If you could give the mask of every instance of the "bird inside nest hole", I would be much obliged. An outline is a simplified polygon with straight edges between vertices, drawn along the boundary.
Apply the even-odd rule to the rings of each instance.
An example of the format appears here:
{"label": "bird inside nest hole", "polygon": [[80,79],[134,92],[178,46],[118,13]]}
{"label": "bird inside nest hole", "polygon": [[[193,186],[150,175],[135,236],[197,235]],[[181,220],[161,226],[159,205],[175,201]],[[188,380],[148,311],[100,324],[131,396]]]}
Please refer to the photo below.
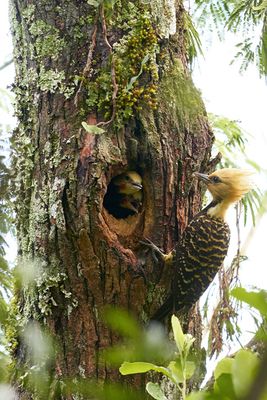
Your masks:
{"label": "bird inside nest hole", "polygon": [[142,177],[135,171],[128,171],[114,177],[111,181],[108,186],[107,191],[104,197],[103,204],[106,210],[117,219],[123,219],[129,216],[137,215],[140,211],[142,207],[143,197],[143,192]]}

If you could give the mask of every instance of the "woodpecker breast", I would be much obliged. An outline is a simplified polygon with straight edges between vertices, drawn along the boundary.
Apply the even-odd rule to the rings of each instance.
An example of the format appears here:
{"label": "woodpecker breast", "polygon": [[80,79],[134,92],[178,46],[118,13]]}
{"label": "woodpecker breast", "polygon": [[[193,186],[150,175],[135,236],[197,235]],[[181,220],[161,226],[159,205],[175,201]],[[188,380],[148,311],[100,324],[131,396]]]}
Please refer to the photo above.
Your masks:
{"label": "woodpecker breast", "polygon": [[173,293],[175,293],[175,310],[179,309],[181,306],[194,304],[206,289],[215,276],[222,264],[227,253],[230,239],[230,230],[228,224],[221,220],[210,217],[206,211],[196,216],[187,227],[181,241],[178,245],[176,251],[176,255],[173,261],[173,265],[176,270],[175,273],[176,279],[173,280]]}

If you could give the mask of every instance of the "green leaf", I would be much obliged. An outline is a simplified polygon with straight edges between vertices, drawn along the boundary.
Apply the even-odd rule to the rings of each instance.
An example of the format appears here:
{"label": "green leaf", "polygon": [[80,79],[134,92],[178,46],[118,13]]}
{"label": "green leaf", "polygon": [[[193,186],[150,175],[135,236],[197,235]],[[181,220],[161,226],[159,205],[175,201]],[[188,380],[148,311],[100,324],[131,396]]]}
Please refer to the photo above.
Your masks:
{"label": "green leaf", "polygon": [[159,372],[170,378],[172,378],[170,372],[167,368],[161,367],[151,363],[145,362],[124,362],[119,369],[119,370],[122,375],[126,375],[138,373],[145,373],[151,370],[153,370],[157,372]]}
{"label": "green leaf", "polygon": [[116,308],[110,307],[106,307],[103,314],[103,318],[106,323],[114,330],[121,334],[121,335],[137,339],[142,335],[141,329],[139,327],[137,322],[127,311]]}
{"label": "green leaf", "polygon": [[104,133],[105,131],[104,129],[100,128],[95,125],[90,125],[85,122],[83,122],[81,123],[84,129],[88,132],[92,134],[95,134],[96,135]]}
{"label": "green leaf", "polygon": [[194,362],[192,361],[186,361],[185,366],[185,373],[186,379],[190,379],[193,375],[195,371],[196,366]]}
{"label": "green leaf", "polygon": [[101,1],[93,0],[87,0],[87,2],[90,6],[91,5],[95,7],[98,7],[99,6]]}
{"label": "green leaf", "polygon": [[257,309],[263,316],[267,317],[267,292],[263,290],[257,291],[259,292],[248,291],[244,288],[238,287],[239,288],[235,288],[231,291],[231,295],[237,299],[242,301]]}
{"label": "green leaf", "polygon": [[150,53],[146,54],[141,63],[140,69],[138,74],[130,79],[130,81],[126,87],[127,92],[128,91],[132,89],[133,85],[137,80],[139,78],[143,71],[143,67],[145,63],[146,64],[150,57]]}
{"label": "green leaf", "polygon": [[184,25],[186,29],[185,35],[186,35],[187,42],[188,48],[188,54],[190,63],[192,63],[193,59],[198,55],[200,55],[204,56],[202,49],[201,39],[200,38],[199,33],[196,28],[193,22],[192,18],[188,12],[184,12]]}
{"label": "green leaf", "polygon": [[168,366],[168,369],[170,369],[172,375],[174,380],[178,383],[182,383],[184,379],[183,372],[180,360],[176,360],[178,361],[171,361]]}
{"label": "green leaf", "polygon": [[184,347],[185,341],[185,337],[182,330],[180,323],[178,319],[175,315],[172,315],[171,321],[172,327],[173,332],[175,341],[180,354],[182,354]]}
{"label": "green leaf", "polygon": [[0,324],[3,325],[5,324],[8,316],[8,307],[6,302],[2,296],[1,294],[0,297]]}
{"label": "green leaf", "polygon": [[137,350],[135,345],[133,343],[133,346],[128,345],[121,344],[123,345],[119,345],[107,348],[108,349],[103,350],[103,356],[106,362],[110,363],[114,366],[118,366],[118,367],[126,360],[132,360],[136,359],[136,354]]}
{"label": "green leaf", "polygon": [[149,394],[155,399],[158,400],[168,400],[164,394],[162,390],[158,384],[150,382],[149,381],[146,385],[146,389]]}
{"label": "green leaf", "polygon": [[119,370],[122,375],[126,375],[140,373],[145,373],[151,370],[155,370],[154,369],[156,366],[154,364],[145,362],[131,362],[133,363],[128,362],[124,362],[119,369]]}
{"label": "green leaf", "polygon": [[184,350],[185,348],[186,357],[191,347],[195,340],[195,338],[190,334],[184,334],[185,343]]}
{"label": "green leaf", "polygon": [[10,363],[11,361],[7,355],[1,352],[0,353],[0,381],[1,383],[9,381],[8,380],[9,369]]}
{"label": "green leaf", "polygon": [[232,372],[232,366],[234,362],[234,359],[232,358],[227,357],[218,362],[218,363],[215,369],[214,374],[215,380],[217,380],[221,374],[231,374]]}
{"label": "green leaf", "polygon": [[258,6],[253,6],[252,9],[258,11],[256,10],[261,10],[267,8],[267,0],[263,0],[261,4]]}
{"label": "green leaf", "polygon": [[226,399],[237,400],[234,389],[232,379],[232,375],[223,373],[219,377],[216,381],[214,385],[214,392],[218,394],[220,399]]}
{"label": "green leaf", "polygon": [[204,392],[193,392],[189,394],[186,398],[186,400],[203,400],[207,399],[207,394]]}
{"label": "green leaf", "polygon": [[252,383],[255,377],[258,367],[259,363],[259,359],[255,354],[248,350],[240,350],[235,356],[233,365],[232,370],[232,378],[235,391],[237,397],[243,398],[246,394]]}
{"label": "green leaf", "polygon": [[182,383],[184,380],[184,376],[186,379],[190,379],[193,376],[196,366],[194,362],[192,361],[187,361],[185,362],[184,371],[180,360],[179,358],[178,360],[169,362],[168,368],[171,372],[173,379],[177,383]]}

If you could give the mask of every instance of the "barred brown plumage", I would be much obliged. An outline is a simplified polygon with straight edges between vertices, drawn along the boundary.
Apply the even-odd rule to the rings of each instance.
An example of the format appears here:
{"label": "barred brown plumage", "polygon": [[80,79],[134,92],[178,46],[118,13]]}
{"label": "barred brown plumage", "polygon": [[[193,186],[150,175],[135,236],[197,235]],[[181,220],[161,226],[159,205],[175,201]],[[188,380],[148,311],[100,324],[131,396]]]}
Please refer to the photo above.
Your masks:
{"label": "barred brown plumage", "polygon": [[184,307],[189,307],[193,305],[207,288],[215,276],[222,264],[227,253],[230,239],[230,230],[228,225],[225,221],[225,214],[229,206],[233,203],[237,201],[252,188],[252,184],[249,178],[251,172],[237,169],[221,169],[209,175],[195,173],[196,176],[205,182],[213,197],[212,202],[193,218],[185,230],[182,238],[176,247],[174,251],[167,255],[165,255],[155,246],[150,241],[149,246],[156,250],[170,266],[174,268],[171,292],[164,303],[151,319],[162,320],[168,313],[177,311]]}

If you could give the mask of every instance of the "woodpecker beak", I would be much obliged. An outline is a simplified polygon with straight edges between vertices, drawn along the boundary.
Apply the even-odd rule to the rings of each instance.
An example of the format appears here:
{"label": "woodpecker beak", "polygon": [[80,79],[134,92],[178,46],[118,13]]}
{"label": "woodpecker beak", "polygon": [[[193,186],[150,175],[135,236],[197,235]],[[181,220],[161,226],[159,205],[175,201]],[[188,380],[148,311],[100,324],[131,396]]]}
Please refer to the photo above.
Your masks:
{"label": "woodpecker beak", "polygon": [[195,173],[193,175],[197,177],[201,180],[208,184],[209,183],[211,183],[210,180],[209,176],[206,174],[201,173],[197,172],[193,172]]}
{"label": "woodpecker beak", "polygon": [[128,208],[137,214],[139,212],[137,208],[132,204],[130,203],[128,207]]}
{"label": "woodpecker beak", "polygon": [[136,188],[138,190],[142,190],[143,186],[142,188],[142,184],[136,183],[132,183],[132,186]]}

